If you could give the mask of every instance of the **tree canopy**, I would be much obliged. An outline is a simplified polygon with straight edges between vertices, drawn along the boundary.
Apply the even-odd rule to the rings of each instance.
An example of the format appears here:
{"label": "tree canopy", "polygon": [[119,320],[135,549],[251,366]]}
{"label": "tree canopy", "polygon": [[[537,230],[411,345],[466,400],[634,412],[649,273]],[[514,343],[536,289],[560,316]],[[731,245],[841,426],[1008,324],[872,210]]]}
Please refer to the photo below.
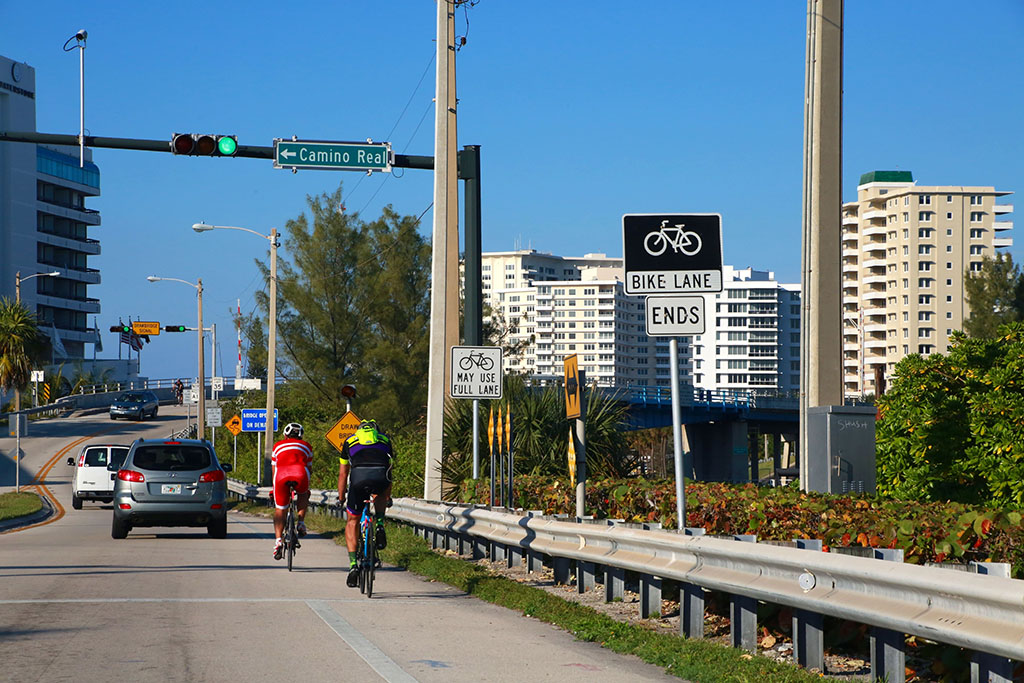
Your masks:
{"label": "tree canopy", "polygon": [[[357,385],[361,417],[374,417],[395,431],[411,423],[425,411],[428,346],[430,246],[418,231],[418,218],[400,215],[387,206],[380,217],[367,224],[356,214],[341,213],[341,188],[332,194],[307,198],[309,213],[287,222],[278,267],[278,314],[279,374],[306,386],[311,395],[332,405],[345,405],[341,390],[345,384]],[[266,292],[257,295],[265,315],[269,305]],[[265,279],[270,278],[266,265],[258,262]],[[254,329],[251,338],[261,334]]]}
{"label": "tree canopy", "polygon": [[4,297],[0,302],[0,388],[6,391],[24,388],[30,380],[33,361],[39,359],[45,345],[39,332],[35,315],[27,308],[20,303]]}
{"label": "tree canopy", "polygon": [[965,288],[971,315],[964,323],[964,331],[971,337],[996,337],[999,326],[1024,319],[1024,281],[1019,266],[1013,262],[1012,256],[1008,253],[1002,253],[994,257],[984,256],[981,270],[977,273],[968,272],[965,278]]}
{"label": "tree canopy", "polygon": [[897,364],[889,390],[878,400],[881,418],[877,426],[878,489],[881,494],[909,500],[948,501],[1024,509],[1024,323],[1003,324],[993,338],[971,338],[960,332],[953,334],[948,355],[909,355]]}

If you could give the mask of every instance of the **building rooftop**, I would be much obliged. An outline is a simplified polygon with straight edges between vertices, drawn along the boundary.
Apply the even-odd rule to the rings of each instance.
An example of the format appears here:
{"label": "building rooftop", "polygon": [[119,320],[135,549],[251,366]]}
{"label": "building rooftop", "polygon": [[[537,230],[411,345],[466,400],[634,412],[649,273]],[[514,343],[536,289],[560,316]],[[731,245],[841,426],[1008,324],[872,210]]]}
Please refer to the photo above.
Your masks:
{"label": "building rooftop", "polygon": [[892,183],[913,183],[913,177],[911,171],[880,171],[876,170],[862,174],[860,178],[859,185],[864,185],[875,182]]}

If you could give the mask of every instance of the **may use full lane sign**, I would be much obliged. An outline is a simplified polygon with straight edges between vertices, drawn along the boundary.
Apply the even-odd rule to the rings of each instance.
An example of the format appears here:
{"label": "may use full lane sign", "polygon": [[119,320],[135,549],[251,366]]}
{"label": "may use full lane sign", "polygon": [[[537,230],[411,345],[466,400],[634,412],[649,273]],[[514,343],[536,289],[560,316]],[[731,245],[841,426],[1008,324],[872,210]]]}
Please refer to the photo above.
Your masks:
{"label": "may use full lane sign", "polygon": [[623,248],[626,294],[635,295],[717,292],[722,291],[722,239],[720,214],[628,214],[623,216]]}
{"label": "may use full lane sign", "polygon": [[483,399],[500,399],[502,395],[503,360],[501,347],[479,346],[452,346],[451,351],[450,381],[449,394],[451,398]]}

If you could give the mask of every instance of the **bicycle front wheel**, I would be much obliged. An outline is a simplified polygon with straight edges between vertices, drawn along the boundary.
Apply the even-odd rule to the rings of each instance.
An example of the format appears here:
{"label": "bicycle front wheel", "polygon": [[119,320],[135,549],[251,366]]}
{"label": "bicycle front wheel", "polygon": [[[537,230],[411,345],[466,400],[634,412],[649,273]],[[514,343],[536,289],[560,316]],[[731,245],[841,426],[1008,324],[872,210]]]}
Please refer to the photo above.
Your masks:
{"label": "bicycle front wheel", "polygon": [[297,538],[295,524],[295,516],[294,503],[291,503],[288,509],[285,528],[285,545],[288,571],[292,571],[293,565],[293,559],[295,551],[295,543]]}
{"label": "bicycle front wheel", "polygon": [[372,598],[376,559],[375,534],[375,528],[372,522],[368,526],[367,532],[365,535],[365,556],[367,559],[364,570],[365,578],[365,593],[368,598]]}

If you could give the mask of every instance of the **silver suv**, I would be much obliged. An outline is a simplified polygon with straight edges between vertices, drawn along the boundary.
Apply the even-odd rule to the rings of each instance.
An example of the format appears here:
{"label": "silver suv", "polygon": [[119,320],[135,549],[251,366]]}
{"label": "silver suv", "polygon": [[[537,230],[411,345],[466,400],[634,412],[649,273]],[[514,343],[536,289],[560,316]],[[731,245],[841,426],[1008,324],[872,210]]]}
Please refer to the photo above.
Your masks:
{"label": "silver suv", "polygon": [[207,441],[166,439],[139,440],[133,443],[115,481],[113,499],[112,538],[123,539],[133,527],[174,526],[206,526],[210,537],[223,538],[227,536],[226,499],[226,474],[232,465],[219,463],[211,444]]}

